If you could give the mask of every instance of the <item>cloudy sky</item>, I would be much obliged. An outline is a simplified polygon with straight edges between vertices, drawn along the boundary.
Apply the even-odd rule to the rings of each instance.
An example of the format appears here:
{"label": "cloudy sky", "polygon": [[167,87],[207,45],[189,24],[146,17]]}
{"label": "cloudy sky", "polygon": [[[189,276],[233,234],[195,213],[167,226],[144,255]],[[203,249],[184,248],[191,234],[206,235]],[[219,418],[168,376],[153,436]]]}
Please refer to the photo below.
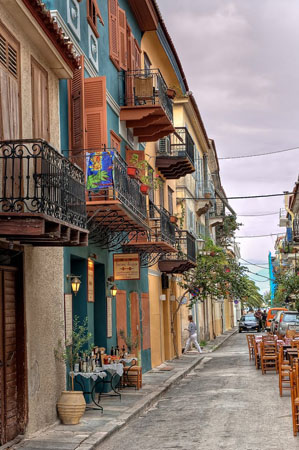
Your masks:
{"label": "cloudy sky", "polygon": [[[218,157],[246,155],[275,151],[299,146],[299,0],[159,0],[159,6],[184,68],[190,89],[195,95],[209,137],[215,139]],[[280,193],[292,189],[298,176],[299,160],[299,149],[275,155],[231,160],[220,160],[220,172],[222,183],[228,197]],[[230,200],[231,204],[239,216],[239,220],[243,225],[237,234],[243,236],[277,233],[284,230],[278,227],[279,208],[283,207],[283,197],[275,197],[246,200]],[[269,252],[274,250],[275,237],[239,239],[242,258],[255,263],[265,263]],[[243,217],[244,214],[277,213],[273,215],[258,217]],[[269,289],[268,282],[258,284],[263,291]],[[267,275],[267,271],[255,267],[254,271]]]}

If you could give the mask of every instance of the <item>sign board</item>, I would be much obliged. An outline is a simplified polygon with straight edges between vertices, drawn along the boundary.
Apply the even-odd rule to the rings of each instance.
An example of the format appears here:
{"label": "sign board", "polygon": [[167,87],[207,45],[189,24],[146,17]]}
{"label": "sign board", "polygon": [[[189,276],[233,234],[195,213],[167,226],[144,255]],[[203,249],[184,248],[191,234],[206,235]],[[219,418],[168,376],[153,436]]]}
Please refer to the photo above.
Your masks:
{"label": "sign board", "polygon": [[115,281],[120,280],[140,280],[140,259],[139,254],[113,254],[113,276]]}
{"label": "sign board", "polygon": [[65,310],[64,308],[65,318],[65,338],[66,342],[68,345],[72,343],[72,294],[65,294],[64,297],[64,302]]}
{"label": "sign board", "polygon": [[112,299],[111,297],[107,297],[106,299],[107,305],[107,338],[111,338],[112,336]]}
{"label": "sign board", "polygon": [[90,259],[88,259],[87,281],[87,298],[88,302],[94,302],[94,262]]}

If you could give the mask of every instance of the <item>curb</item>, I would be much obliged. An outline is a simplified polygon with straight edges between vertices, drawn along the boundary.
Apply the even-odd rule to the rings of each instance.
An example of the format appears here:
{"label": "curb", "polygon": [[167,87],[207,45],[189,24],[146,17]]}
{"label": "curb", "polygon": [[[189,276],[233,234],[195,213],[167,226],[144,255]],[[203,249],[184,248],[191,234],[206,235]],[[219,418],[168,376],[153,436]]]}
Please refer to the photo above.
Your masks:
{"label": "curb", "polygon": [[[100,444],[126,425],[138,415],[148,409],[162,397],[169,389],[171,387],[189,374],[205,357],[203,354],[186,369],[174,375],[167,380],[164,385],[159,387],[158,389],[139,401],[132,407],[130,412],[122,414],[112,425],[110,431],[96,433],[84,440],[75,450],[94,450]],[[239,330],[237,329],[231,332],[220,342],[207,352],[207,354],[215,351],[216,350],[233,335]]]}

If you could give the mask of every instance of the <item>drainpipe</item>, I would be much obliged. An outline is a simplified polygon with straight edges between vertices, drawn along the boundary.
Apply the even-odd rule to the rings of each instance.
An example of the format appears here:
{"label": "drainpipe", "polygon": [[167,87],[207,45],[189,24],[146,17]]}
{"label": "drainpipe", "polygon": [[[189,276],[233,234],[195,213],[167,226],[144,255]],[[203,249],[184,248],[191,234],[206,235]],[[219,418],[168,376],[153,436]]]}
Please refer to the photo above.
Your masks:
{"label": "drainpipe", "polygon": [[[204,194],[208,193],[208,156],[205,152],[203,155],[203,165],[204,185]],[[206,212],[205,215],[205,238],[209,238],[210,237],[209,228],[209,212]]]}

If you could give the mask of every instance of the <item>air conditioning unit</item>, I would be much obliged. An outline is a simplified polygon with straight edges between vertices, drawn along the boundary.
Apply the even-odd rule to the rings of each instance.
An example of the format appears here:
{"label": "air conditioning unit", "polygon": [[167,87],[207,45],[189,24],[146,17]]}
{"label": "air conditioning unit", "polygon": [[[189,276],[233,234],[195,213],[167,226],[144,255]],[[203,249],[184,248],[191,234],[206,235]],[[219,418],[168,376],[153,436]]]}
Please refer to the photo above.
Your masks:
{"label": "air conditioning unit", "polygon": [[159,153],[162,154],[169,154],[170,152],[171,147],[170,138],[168,137],[166,137],[159,140]]}
{"label": "air conditioning unit", "polygon": [[280,217],[279,224],[280,227],[288,227],[290,224],[289,218],[288,220],[286,217]]}

